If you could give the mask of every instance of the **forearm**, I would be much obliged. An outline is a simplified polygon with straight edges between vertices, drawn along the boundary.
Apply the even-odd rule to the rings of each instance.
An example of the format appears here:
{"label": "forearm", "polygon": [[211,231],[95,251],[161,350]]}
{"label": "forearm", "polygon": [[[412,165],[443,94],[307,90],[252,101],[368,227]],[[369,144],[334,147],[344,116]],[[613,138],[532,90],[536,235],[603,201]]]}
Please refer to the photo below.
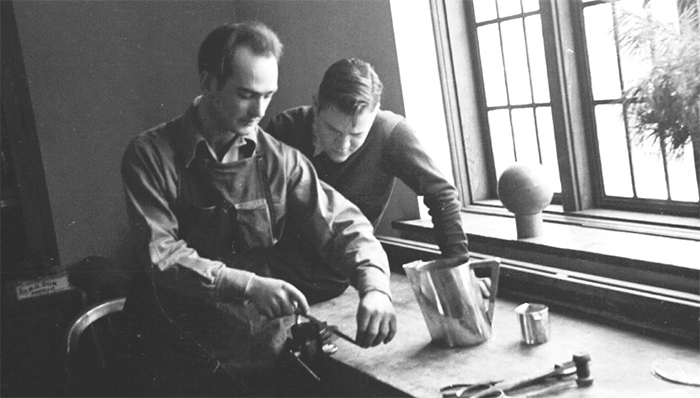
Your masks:
{"label": "forearm", "polygon": [[367,239],[359,238],[362,244],[353,248],[346,245],[344,249],[338,250],[344,250],[343,263],[348,264],[351,271],[349,279],[352,286],[356,288],[361,297],[372,291],[378,291],[384,293],[391,298],[391,294],[389,285],[390,275],[390,271],[388,263],[388,259],[380,242],[370,233],[371,239]]}
{"label": "forearm", "polygon": [[447,181],[415,136],[410,127],[404,123],[400,123],[394,130],[388,143],[386,155],[389,160],[386,164],[389,172],[399,178],[418,195],[423,196],[434,226],[433,230],[436,241],[444,257],[462,256],[468,253],[467,238],[463,230],[460,212],[461,207],[456,188]]}
{"label": "forearm", "polygon": [[461,216],[461,205],[452,189],[445,189],[436,196],[426,195],[424,198],[424,202],[429,209],[429,213],[433,223],[433,234],[443,256],[444,257],[453,257],[462,256],[468,254],[467,238],[463,228]]}
{"label": "forearm", "polygon": [[290,203],[294,206],[301,206],[292,214],[302,214],[308,217],[296,218],[289,219],[304,238],[314,246],[326,263],[343,271],[347,276],[353,286],[363,295],[370,291],[378,290],[390,296],[389,281],[390,270],[387,257],[380,243],[373,234],[373,228],[371,224],[357,207],[328,185],[318,179],[310,164],[303,162],[300,175],[295,178],[290,191],[294,193]]}
{"label": "forearm", "polygon": [[350,271],[348,275],[351,285],[357,289],[361,297],[371,291],[380,291],[391,297],[389,285],[390,270],[387,256],[381,244],[373,234],[373,228],[371,224],[356,206],[340,195],[328,185],[323,184],[323,191],[322,200],[327,201],[324,208],[330,212],[330,217],[333,221],[331,231],[333,244],[326,248],[325,258],[332,262],[337,262],[345,269]]}
{"label": "forearm", "polygon": [[127,205],[132,234],[140,266],[150,275],[154,282],[163,287],[181,294],[198,298],[213,302],[224,302],[243,299],[246,285],[252,273],[227,267],[224,263],[200,257],[197,252],[188,246],[184,240],[175,239],[174,231],[178,227],[162,222],[156,225],[153,214],[144,214],[134,202],[128,200]]}

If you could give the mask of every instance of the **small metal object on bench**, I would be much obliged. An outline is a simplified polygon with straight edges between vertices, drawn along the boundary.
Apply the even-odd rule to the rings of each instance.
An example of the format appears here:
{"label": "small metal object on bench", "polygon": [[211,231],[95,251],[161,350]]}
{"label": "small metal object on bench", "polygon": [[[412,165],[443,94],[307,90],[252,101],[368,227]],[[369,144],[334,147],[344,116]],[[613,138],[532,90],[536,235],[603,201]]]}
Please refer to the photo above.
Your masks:
{"label": "small metal object on bench", "polygon": [[325,329],[339,337],[355,345],[360,345],[356,341],[347,335],[343,333],[338,330],[337,326],[329,325],[327,323],[320,320],[314,317],[309,314],[303,314],[301,315],[309,320],[313,323],[318,325],[321,329]]}
{"label": "small metal object on bench", "polygon": [[576,385],[580,387],[587,387],[592,385],[593,379],[589,368],[590,356],[586,353],[577,353],[573,355],[572,360],[564,363],[555,365],[554,369],[543,374],[510,382],[493,382],[471,385],[466,385],[460,389],[449,389],[450,386],[441,389],[442,396],[446,398],[452,397],[471,398],[487,398],[499,396],[505,396],[506,393],[526,387],[535,385],[553,379],[561,379],[570,376],[576,375]]}
{"label": "small metal object on bench", "polygon": [[[322,333],[326,331],[334,334],[356,345],[356,341],[338,330],[336,326],[330,325],[308,314],[301,314],[297,313],[295,323],[291,328],[292,338],[287,340],[287,345],[291,359],[302,367],[316,382],[320,382],[320,378],[311,368],[320,362],[326,355],[331,355],[337,351],[337,347],[332,344],[325,344]],[[300,322],[300,316],[307,318],[311,322]]]}
{"label": "small metal object on bench", "polygon": [[655,359],[652,363],[652,373],[664,380],[680,384],[694,386],[700,386],[700,362],[697,361],[697,358],[686,360],[679,358],[669,358],[663,357]]}
{"label": "small metal object on bench", "polygon": [[296,322],[291,328],[292,336],[287,342],[290,357],[306,371],[317,382],[321,380],[309,366],[319,362],[321,356],[324,355],[322,348],[323,343],[320,333],[319,326],[311,322],[300,323]]}

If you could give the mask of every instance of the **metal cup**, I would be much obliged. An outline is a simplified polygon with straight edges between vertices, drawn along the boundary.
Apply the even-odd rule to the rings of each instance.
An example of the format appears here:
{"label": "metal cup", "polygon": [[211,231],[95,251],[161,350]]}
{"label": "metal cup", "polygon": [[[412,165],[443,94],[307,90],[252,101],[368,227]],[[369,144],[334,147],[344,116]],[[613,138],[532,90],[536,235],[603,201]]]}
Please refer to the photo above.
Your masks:
{"label": "metal cup", "polygon": [[545,343],[549,340],[550,332],[550,324],[549,320],[548,307],[542,304],[528,303],[524,303],[517,307],[515,311],[519,321],[521,329],[523,341],[529,345],[533,345]]}

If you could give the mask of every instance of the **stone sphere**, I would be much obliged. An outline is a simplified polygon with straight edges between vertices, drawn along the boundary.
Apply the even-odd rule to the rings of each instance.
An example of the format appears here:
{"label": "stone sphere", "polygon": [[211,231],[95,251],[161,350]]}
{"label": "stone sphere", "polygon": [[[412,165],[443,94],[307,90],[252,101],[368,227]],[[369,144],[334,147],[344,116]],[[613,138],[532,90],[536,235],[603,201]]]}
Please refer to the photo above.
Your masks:
{"label": "stone sphere", "polygon": [[534,163],[530,163],[516,162],[505,170],[501,175],[498,181],[498,194],[499,198],[503,204],[508,210],[517,215],[531,215],[539,213],[548,205],[550,204],[553,196],[553,190],[547,179],[546,173],[542,165]]}

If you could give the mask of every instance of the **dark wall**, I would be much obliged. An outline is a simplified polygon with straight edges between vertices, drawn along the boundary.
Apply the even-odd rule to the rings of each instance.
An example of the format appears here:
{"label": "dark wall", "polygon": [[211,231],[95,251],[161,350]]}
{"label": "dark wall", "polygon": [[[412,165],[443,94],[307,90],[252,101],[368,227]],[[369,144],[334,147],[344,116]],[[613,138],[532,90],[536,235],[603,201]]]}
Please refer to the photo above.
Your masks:
{"label": "dark wall", "polygon": [[196,64],[196,52],[201,41],[212,28],[222,23],[252,19],[263,21],[277,31],[285,46],[285,55],[281,62],[280,89],[269,109],[268,114],[293,106],[309,103],[327,66],[341,57],[359,57],[373,63],[386,85],[383,107],[403,114],[397,59],[388,0],[311,1],[15,1],[15,9],[44,164],[62,266],[68,266],[90,255],[103,256],[118,263],[125,263],[129,253],[128,232],[119,167],[122,153],[129,139],[143,130],[179,115],[199,92]]}

